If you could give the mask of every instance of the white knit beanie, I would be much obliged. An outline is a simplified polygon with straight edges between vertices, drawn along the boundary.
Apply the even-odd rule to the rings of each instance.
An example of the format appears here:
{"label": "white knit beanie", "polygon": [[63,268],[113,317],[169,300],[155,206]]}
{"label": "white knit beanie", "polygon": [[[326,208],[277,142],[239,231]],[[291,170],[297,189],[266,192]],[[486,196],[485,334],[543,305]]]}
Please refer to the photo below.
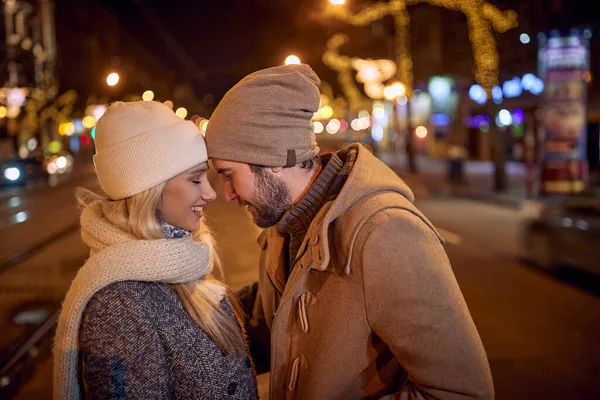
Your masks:
{"label": "white knit beanie", "polygon": [[97,123],[95,139],[96,154],[94,160],[97,175],[102,189],[113,200],[126,198],[145,191],[182,173],[191,168],[208,160],[205,142],[198,128],[193,122],[180,119],[172,110],[161,102],[116,102],[111,105]]}

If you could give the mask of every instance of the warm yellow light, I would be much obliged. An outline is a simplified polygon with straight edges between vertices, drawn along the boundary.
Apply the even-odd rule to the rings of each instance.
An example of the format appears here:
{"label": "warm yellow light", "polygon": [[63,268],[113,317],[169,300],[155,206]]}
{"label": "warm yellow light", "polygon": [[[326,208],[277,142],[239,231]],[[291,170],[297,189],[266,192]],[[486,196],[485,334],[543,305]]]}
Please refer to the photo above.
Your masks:
{"label": "warm yellow light", "polygon": [[68,136],[72,135],[74,133],[75,129],[74,124],[71,122],[67,122],[65,123],[61,123],[59,126],[59,134],[63,136],[67,135]]}
{"label": "warm yellow light", "polygon": [[329,0],[331,4],[336,5],[343,5],[345,4],[345,0]]}
{"label": "warm yellow light", "polygon": [[385,99],[391,101],[395,98],[395,94],[392,87],[390,86],[386,86],[388,87],[385,87],[383,92]]}
{"label": "warm yellow light", "polygon": [[285,65],[297,64],[301,64],[301,62],[299,58],[297,56],[293,55],[289,55],[285,60]]}
{"label": "warm yellow light", "polygon": [[209,123],[209,120],[203,120],[201,124],[200,125],[200,129],[204,132],[206,132],[207,127]]}
{"label": "warm yellow light", "polygon": [[427,137],[428,131],[426,127],[422,126],[418,126],[415,131],[416,135],[418,138],[423,139]]}
{"label": "warm yellow light", "polygon": [[187,115],[187,109],[183,107],[181,107],[177,109],[175,113],[179,118],[184,119]]}
{"label": "warm yellow light", "polygon": [[7,110],[5,106],[0,106],[0,118],[5,118],[7,115]]}
{"label": "warm yellow light", "polygon": [[154,98],[154,92],[150,90],[146,90],[142,95],[142,100],[145,101],[152,101]]}
{"label": "warm yellow light", "polygon": [[163,104],[167,106],[168,108],[173,109],[174,105],[172,101],[168,100],[163,103]]}
{"label": "warm yellow light", "polygon": [[380,99],[385,96],[384,95],[384,89],[385,89],[383,84],[378,82],[374,82],[376,83],[369,83],[365,84],[364,89],[365,92],[369,98],[374,99]]}
{"label": "warm yellow light", "polygon": [[120,79],[120,77],[118,73],[114,72],[108,75],[106,79],[106,83],[111,87],[117,85]]}
{"label": "warm yellow light", "polygon": [[406,91],[406,89],[404,85],[401,83],[397,82],[392,85],[392,86],[394,90],[397,94],[397,97],[405,95]]}
{"label": "warm yellow light", "polygon": [[325,119],[327,119],[333,116],[333,109],[329,106],[324,106],[326,107],[322,107],[320,111],[320,115]]}
{"label": "warm yellow light", "polygon": [[[328,7],[327,12],[338,19],[353,26],[367,26],[388,16],[392,16],[395,22],[395,38],[397,77],[406,87],[404,95],[411,99],[413,88],[413,63],[410,51],[410,30],[411,22],[407,7],[419,3],[427,3],[432,5],[462,12],[466,17],[473,50],[475,80],[491,95],[492,88],[498,84],[499,57],[493,31],[501,33],[518,26],[517,15],[514,11],[502,11],[485,0],[392,0],[388,1],[375,1],[356,14],[343,7]],[[323,62],[339,73],[338,79],[343,92],[353,110],[358,109],[367,103],[351,77],[353,65],[350,57],[340,54],[340,47],[349,40],[345,35],[335,34],[328,42],[326,51],[323,56]],[[331,4],[344,4],[345,0],[329,0]]]}
{"label": "warm yellow light", "polygon": [[73,123],[71,122],[69,122],[65,124],[65,133],[68,137],[69,136],[73,135],[75,131],[75,127]]}
{"label": "warm yellow light", "polygon": [[82,123],[85,128],[89,129],[93,128],[96,124],[96,121],[94,117],[90,116],[87,116],[83,118]]}
{"label": "warm yellow light", "polygon": [[405,94],[406,90],[405,86],[401,83],[397,82],[393,84],[384,88],[384,96],[387,100],[391,101]]}

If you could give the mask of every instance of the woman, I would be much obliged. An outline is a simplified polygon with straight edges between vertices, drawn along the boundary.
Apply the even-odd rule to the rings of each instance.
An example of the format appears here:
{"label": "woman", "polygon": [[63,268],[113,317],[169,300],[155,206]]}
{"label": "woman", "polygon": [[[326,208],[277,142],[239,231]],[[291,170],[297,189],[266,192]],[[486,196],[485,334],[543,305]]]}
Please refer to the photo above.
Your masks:
{"label": "woman", "polygon": [[180,119],[165,104],[154,102],[118,103],[110,106],[96,126],[96,153],[94,161],[99,182],[106,196],[79,189],[78,198],[83,207],[81,219],[82,237],[91,250],[90,257],[73,282],[64,302],[58,325],[55,344],[54,397],[58,400],[84,397],[102,399],[190,399],[257,398],[255,374],[240,326],[236,303],[223,286],[208,278],[216,261],[210,235],[201,227],[202,207],[216,196],[207,179],[207,155],[204,141],[194,123]]}

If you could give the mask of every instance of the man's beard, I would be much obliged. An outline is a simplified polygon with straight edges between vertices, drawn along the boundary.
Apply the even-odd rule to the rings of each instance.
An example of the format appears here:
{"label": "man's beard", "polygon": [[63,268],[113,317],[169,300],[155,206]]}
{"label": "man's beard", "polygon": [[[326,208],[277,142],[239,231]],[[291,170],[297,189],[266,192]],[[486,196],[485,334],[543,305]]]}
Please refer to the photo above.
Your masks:
{"label": "man's beard", "polygon": [[252,205],[256,210],[253,216],[255,224],[259,227],[266,228],[273,226],[279,222],[292,201],[289,189],[283,181],[274,176],[269,174],[266,171],[260,170],[255,172],[256,182]]}

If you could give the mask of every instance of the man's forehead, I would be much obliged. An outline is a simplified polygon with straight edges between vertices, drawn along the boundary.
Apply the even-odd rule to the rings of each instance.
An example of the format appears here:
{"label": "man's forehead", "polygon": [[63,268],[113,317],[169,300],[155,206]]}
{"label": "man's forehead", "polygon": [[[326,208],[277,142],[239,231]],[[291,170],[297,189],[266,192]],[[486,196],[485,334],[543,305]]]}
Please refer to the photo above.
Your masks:
{"label": "man's forehead", "polygon": [[222,173],[230,171],[236,171],[242,169],[250,169],[248,164],[231,161],[227,160],[217,159],[212,159],[212,163],[214,167],[218,173]]}

